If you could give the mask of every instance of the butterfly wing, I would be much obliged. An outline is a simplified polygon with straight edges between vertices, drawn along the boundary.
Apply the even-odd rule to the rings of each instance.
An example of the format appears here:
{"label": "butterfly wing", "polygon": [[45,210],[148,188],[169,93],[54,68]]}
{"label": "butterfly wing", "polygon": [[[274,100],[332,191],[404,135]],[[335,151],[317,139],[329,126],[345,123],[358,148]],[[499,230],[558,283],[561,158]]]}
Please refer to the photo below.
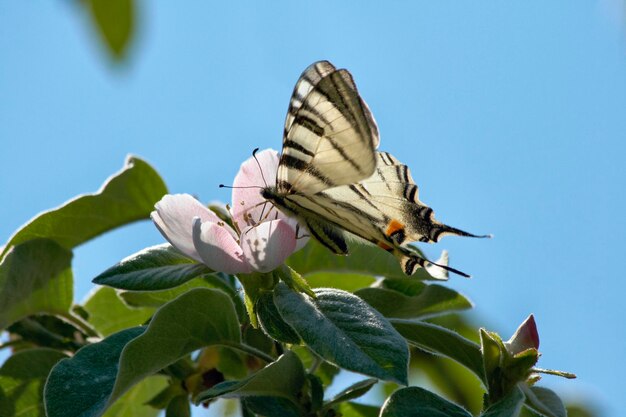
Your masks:
{"label": "butterfly wing", "polygon": [[350,73],[344,69],[338,70],[327,61],[320,61],[307,68],[301,76],[294,89],[286,119],[282,153],[277,174],[277,191],[282,194],[299,193],[311,195],[328,188],[355,183],[372,175],[376,166],[375,150],[379,142],[378,128],[367,105],[360,97]]}
{"label": "butterfly wing", "polygon": [[[336,249],[342,247],[336,235],[336,229],[342,229],[369,241],[391,252],[398,257],[405,272],[410,275],[419,266],[426,267],[431,264],[404,244],[415,241],[436,242],[444,234],[478,237],[474,235],[446,225],[435,220],[432,209],[418,200],[418,188],[411,177],[408,167],[386,152],[378,152],[376,156],[377,164],[375,171],[370,177],[358,183],[331,188],[310,196],[297,194],[286,197],[290,204],[295,205],[307,223],[319,224],[330,223],[324,227],[331,232],[324,236],[324,228],[317,227],[312,233],[318,240],[336,253],[343,253]],[[464,276],[465,274],[447,267],[443,267]],[[314,223],[306,219],[313,218]]]}

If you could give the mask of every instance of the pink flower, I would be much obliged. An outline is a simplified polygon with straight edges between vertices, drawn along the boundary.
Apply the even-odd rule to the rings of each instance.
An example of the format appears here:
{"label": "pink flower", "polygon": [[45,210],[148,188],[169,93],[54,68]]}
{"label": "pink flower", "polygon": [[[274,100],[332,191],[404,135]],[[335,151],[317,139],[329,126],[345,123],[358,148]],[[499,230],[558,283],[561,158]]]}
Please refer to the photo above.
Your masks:
{"label": "pink flower", "polygon": [[257,154],[258,163],[251,157],[243,163],[234,180],[232,196],[233,202],[231,213],[235,229],[224,222],[214,213],[188,194],[166,195],[155,206],[156,210],[151,213],[152,220],[166,239],[182,253],[206,265],[213,270],[232,274],[257,272],[269,272],[281,265],[290,254],[304,246],[308,238],[303,236],[303,231],[295,220],[287,217],[261,197],[260,191],[265,185],[263,178],[274,185],[278,163],[278,153],[272,150],[265,150]]}
{"label": "pink flower", "polygon": [[507,349],[513,356],[529,349],[539,349],[539,337],[535,320],[533,315],[531,314],[518,328],[513,336],[508,341],[504,343]]}

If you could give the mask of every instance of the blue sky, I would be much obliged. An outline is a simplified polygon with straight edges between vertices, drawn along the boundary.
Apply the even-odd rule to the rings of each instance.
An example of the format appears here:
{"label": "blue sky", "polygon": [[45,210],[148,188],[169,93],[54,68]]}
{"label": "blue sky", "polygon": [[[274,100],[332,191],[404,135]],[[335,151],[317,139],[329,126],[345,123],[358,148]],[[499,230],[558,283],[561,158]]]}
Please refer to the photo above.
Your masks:
{"label": "blue sky", "polygon": [[[14,230],[39,211],[56,206],[79,193],[95,191],[106,177],[118,170],[129,152],[147,159],[159,170],[172,192],[192,192],[205,201],[230,199],[229,193],[216,185],[230,182],[241,163],[255,147],[278,149],[290,93],[303,68],[321,58],[350,69],[381,130],[381,147],[409,165],[423,201],[433,207],[439,220],[474,233],[494,233],[494,240],[447,239],[425,250],[434,257],[444,248],[450,251],[452,265],[473,274],[472,280],[453,279],[449,285],[467,294],[476,304],[476,320],[508,337],[529,313],[534,313],[540,330],[542,356],[539,366],[576,372],[580,379],[566,382],[547,376],[543,382],[563,395],[588,400],[613,417],[626,407],[623,391],[626,347],[623,263],[626,205],[624,156],[626,152],[626,12],[623,1],[410,2],[320,2],[300,4],[293,2],[139,2],[140,28],[128,62],[120,67],[111,64],[92,29],[88,18],[73,1],[0,2],[0,219],[0,240],[6,240]],[[150,223],[142,223],[111,233],[79,248],[75,255],[76,299],[84,298],[93,276],[130,253],[163,240]]]}

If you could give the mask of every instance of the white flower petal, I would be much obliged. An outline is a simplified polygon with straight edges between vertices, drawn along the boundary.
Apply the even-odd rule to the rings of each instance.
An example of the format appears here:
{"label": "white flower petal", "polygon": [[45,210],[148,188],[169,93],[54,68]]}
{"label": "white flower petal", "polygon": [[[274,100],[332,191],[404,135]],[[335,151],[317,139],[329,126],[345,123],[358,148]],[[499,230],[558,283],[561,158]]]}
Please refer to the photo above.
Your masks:
{"label": "white flower petal", "polygon": [[301,226],[297,220],[293,218],[288,217],[284,220],[291,226],[294,231],[295,235],[296,243],[295,249],[293,251],[295,252],[303,248],[309,241],[310,233],[306,227]]}
{"label": "white flower petal", "polygon": [[[175,247],[184,254],[198,261],[203,262],[194,246],[192,236],[192,222],[195,217],[199,217],[204,223],[208,221],[217,223],[221,220],[212,212],[193,197],[187,194],[178,194],[174,195],[166,195],[155,205],[156,211],[151,212],[151,218],[164,237]],[[234,236],[234,231],[228,227],[231,234]]]}
{"label": "white flower petal", "polygon": [[289,223],[282,220],[275,220],[264,222],[254,227],[249,227],[244,230],[241,236],[241,246],[247,263],[251,265],[254,270],[261,272],[268,272],[273,270],[283,263],[286,259],[294,250],[296,246],[295,231]]}
{"label": "white flower petal", "polygon": [[229,230],[229,226],[210,222],[202,222],[200,218],[193,219],[193,243],[203,263],[213,270],[230,274],[245,273],[252,272],[252,268],[245,260],[243,256],[242,250]]}

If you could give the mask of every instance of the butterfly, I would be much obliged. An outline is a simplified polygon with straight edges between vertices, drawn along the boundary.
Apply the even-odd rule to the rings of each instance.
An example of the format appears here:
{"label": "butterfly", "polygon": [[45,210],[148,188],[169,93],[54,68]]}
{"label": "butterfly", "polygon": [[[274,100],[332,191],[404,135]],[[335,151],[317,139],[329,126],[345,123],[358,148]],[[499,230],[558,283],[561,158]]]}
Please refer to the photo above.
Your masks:
{"label": "butterfly", "polygon": [[[444,235],[481,237],[441,223],[435,220],[432,209],[418,199],[418,186],[414,183],[408,168],[387,152],[377,152],[379,141],[378,127],[366,103],[360,96],[351,74],[346,69],[336,69],[329,61],[320,61],[311,65],[304,71],[295,85],[285,121],[282,152],[279,162],[275,186],[265,186],[261,192],[262,196],[286,214],[296,218],[307,227],[311,235],[335,254],[346,255],[349,251],[344,232],[348,232],[375,244],[397,257],[404,272],[410,276],[419,267],[427,267],[432,264],[407,245],[411,242],[436,242]],[[448,266],[433,264],[465,277],[469,275]]]}

